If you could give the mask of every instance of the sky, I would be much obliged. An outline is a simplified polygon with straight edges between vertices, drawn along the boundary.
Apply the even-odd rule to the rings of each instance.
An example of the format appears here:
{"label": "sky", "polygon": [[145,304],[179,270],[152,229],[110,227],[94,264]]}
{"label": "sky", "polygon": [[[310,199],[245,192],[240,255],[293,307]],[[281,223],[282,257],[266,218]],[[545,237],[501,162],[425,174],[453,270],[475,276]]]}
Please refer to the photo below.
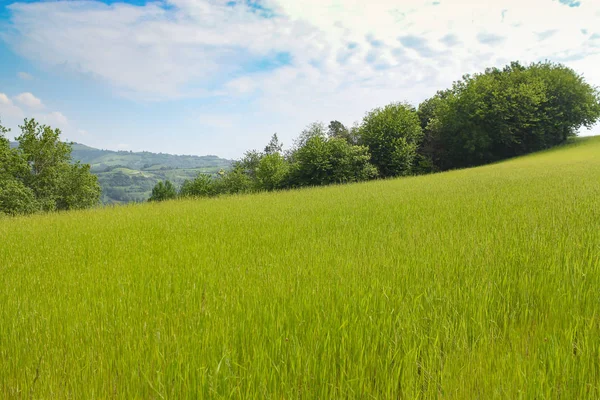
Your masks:
{"label": "sky", "polygon": [[[23,118],[32,117],[62,130],[64,139],[106,149],[202,155],[210,154],[237,159],[248,149],[262,149],[275,132],[287,146],[310,122],[338,120],[348,125],[360,121],[368,110],[401,100],[416,105],[465,75],[518,60],[524,63],[548,60],[565,64],[583,75],[590,84],[600,87],[600,0],[176,0],[0,0],[0,119],[16,133]],[[582,130],[581,135],[600,134],[600,126]]]}

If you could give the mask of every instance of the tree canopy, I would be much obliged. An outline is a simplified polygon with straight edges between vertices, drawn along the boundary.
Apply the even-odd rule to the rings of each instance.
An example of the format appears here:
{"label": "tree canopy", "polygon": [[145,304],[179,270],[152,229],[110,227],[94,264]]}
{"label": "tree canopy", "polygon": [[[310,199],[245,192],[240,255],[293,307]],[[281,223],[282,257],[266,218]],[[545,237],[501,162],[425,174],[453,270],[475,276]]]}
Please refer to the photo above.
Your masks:
{"label": "tree canopy", "polygon": [[[170,181],[160,182],[153,188],[149,201],[161,201],[179,197],[205,197],[364,181],[372,179],[421,174],[480,165],[549,148],[560,144],[577,134],[579,128],[593,126],[600,117],[600,92],[569,67],[549,62],[535,63],[527,66],[514,62],[502,68],[490,68],[479,74],[467,75],[447,89],[422,102],[417,109],[408,103],[395,102],[368,112],[360,122],[349,128],[337,120],[331,120],[328,125],[318,122],[308,125],[298,136],[289,149],[285,150],[277,134],[273,134],[262,151],[250,150],[229,169],[215,174],[199,174],[196,178],[185,181],[179,190]],[[0,125],[0,212],[7,214],[22,214],[35,212],[87,208],[98,203],[100,192],[97,178],[91,173],[89,165],[72,162],[72,144],[61,142],[59,130],[26,119],[17,138],[19,145],[12,150],[6,136],[9,130]],[[112,178],[118,184],[122,197],[126,197],[125,187],[137,178],[117,172]]]}
{"label": "tree canopy", "polygon": [[89,165],[71,162],[71,145],[60,140],[60,130],[40,124],[33,119],[26,119],[20,127],[22,133],[16,139],[19,143],[17,148],[11,149],[5,135],[10,131],[0,125],[0,212],[11,215],[31,213],[41,211],[51,211],[89,208],[99,203],[100,189],[97,179],[90,171]]}
{"label": "tree canopy", "polygon": [[361,143],[368,147],[372,162],[377,168],[381,177],[390,177],[408,175],[412,172],[418,146],[423,135],[421,126],[415,108],[405,103],[392,103],[382,108],[378,108],[370,112],[364,117],[360,132]]}
{"label": "tree canopy", "polygon": [[422,156],[431,160],[437,168],[443,170],[480,165],[548,148],[562,143],[576,134],[581,126],[591,127],[600,117],[600,97],[597,89],[586,83],[583,78],[572,70],[562,65],[547,62],[533,64],[527,67],[515,62],[502,69],[492,68],[481,74],[465,77],[450,89],[440,93],[419,105],[419,117],[425,133],[420,148]]}
{"label": "tree canopy", "polygon": [[222,171],[218,176],[200,175],[194,180],[185,183],[180,190],[180,196],[216,196],[220,194],[243,193],[361,181],[373,179],[430,173],[438,171],[479,165],[548,148],[560,144],[575,135],[581,126],[591,127],[600,117],[600,96],[598,91],[572,70],[559,64],[545,62],[525,66],[514,62],[502,69],[491,68],[480,74],[468,75],[421,103],[417,109],[406,103],[392,103],[368,112],[360,123],[348,128],[338,120],[332,120],[328,125],[318,122],[308,125],[299,135],[289,150],[285,151],[275,133],[262,152],[254,150],[248,152],[227,171]]}

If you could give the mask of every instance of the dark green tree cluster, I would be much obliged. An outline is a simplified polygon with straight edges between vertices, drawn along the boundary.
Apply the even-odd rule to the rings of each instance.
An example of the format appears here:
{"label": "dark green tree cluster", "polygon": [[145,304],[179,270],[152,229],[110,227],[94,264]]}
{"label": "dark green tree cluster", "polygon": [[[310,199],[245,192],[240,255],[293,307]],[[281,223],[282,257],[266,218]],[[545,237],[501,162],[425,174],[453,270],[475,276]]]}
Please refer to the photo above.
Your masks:
{"label": "dark green tree cluster", "polygon": [[[228,171],[223,171],[216,177],[201,174],[194,180],[185,182],[178,195],[186,197],[208,197],[220,195],[364,181],[372,179],[422,174],[485,164],[559,145],[576,134],[581,126],[591,127],[600,117],[600,95],[597,89],[586,83],[583,78],[572,70],[559,64],[547,62],[524,66],[515,62],[502,69],[488,69],[483,73],[464,77],[450,88],[423,102],[417,109],[406,103],[393,103],[367,113],[360,124],[349,129],[338,121],[332,121],[328,127],[320,123],[311,124],[300,134],[291,150],[284,152],[276,134],[262,152],[250,151]],[[171,189],[168,199],[176,197],[175,190]]]}
{"label": "dark green tree cluster", "polygon": [[5,135],[10,131],[0,125],[0,213],[11,215],[26,214],[44,211],[52,211],[88,208],[98,204],[101,190],[96,177],[90,171],[89,165],[71,162],[71,145],[60,140],[60,130],[41,125],[33,119],[26,119],[21,127],[21,135],[16,139],[20,145],[16,148],[10,148],[10,144]]}
{"label": "dark green tree cluster", "polygon": [[580,126],[591,127],[600,117],[600,97],[597,89],[586,83],[583,78],[572,70],[561,65],[547,62],[533,64],[527,67],[515,62],[502,69],[488,69],[484,73],[465,77],[448,90],[440,92],[420,105],[418,112],[424,134],[419,151],[422,161],[434,170],[446,170],[481,165],[549,148],[560,144],[576,134]]}

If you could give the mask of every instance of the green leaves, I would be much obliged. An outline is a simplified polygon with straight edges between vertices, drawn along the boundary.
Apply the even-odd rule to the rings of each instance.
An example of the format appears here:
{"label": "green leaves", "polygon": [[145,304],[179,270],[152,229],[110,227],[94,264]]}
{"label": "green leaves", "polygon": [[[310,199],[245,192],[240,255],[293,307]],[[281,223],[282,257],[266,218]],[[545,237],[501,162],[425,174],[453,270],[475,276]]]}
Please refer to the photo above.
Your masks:
{"label": "green leaves", "polygon": [[150,196],[149,201],[163,201],[173,199],[177,197],[177,192],[173,184],[168,180],[164,181],[166,182],[159,181],[155,186],[152,191],[151,198]]}
{"label": "green leaves", "polygon": [[480,165],[548,148],[562,143],[575,134],[581,126],[592,126],[600,116],[600,97],[597,90],[588,84],[572,70],[561,65],[545,62],[525,67],[515,62],[502,69],[489,69],[484,73],[466,77],[454,84],[452,89],[442,92],[420,104],[419,115],[424,133],[424,138],[419,150],[423,157],[432,161],[436,168],[444,170]]}
{"label": "green leaves", "polygon": [[366,115],[360,130],[362,143],[368,147],[371,155],[371,162],[378,168],[379,174],[383,177],[387,177],[407,175],[411,173],[416,155],[416,151],[423,135],[418,116],[414,107],[404,103],[393,103],[381,108],[375,109]]}
{"label": "green leaves", "polygon": [[376,168],[370,163],[370,156],[366,147],[353,145],[343,138],[335,137],[328,138],[321,135],[315,135],[304,142],[303,146],[299,147],[291,156],[292,161],[290,176],[290,185],[294,187],[307,186],[312,186],[363,181],[374,178],[377,174]]}
{"label": "green leaves", "polygon": [[91,174],[89,165],[71,164],[71,145],[60,141],[60,130],[39,124],[34,119],[25,120],[21,128],[21,135],[16,138],[19,143],[18,149],[10,149],[7,140],[2,136],[9,131],[0,125],[0,211],[11,215],[47,211],[78,209],[92,207],[100,201],[100,187],[96,177]]}

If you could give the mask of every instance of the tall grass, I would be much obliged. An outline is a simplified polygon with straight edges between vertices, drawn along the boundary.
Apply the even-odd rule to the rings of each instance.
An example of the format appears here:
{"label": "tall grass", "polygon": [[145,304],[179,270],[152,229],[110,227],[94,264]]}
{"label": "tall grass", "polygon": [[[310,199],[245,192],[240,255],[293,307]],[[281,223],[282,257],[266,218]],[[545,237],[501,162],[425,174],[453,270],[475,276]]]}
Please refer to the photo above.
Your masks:
{"label": "tall grass", "polygon": [[183,201],[0,220],[0,397],[7,398],[331,398],[600,398],[600,139],[593,138],[547,152],[484,167],[429,176],[316,189],[194,201]]}

